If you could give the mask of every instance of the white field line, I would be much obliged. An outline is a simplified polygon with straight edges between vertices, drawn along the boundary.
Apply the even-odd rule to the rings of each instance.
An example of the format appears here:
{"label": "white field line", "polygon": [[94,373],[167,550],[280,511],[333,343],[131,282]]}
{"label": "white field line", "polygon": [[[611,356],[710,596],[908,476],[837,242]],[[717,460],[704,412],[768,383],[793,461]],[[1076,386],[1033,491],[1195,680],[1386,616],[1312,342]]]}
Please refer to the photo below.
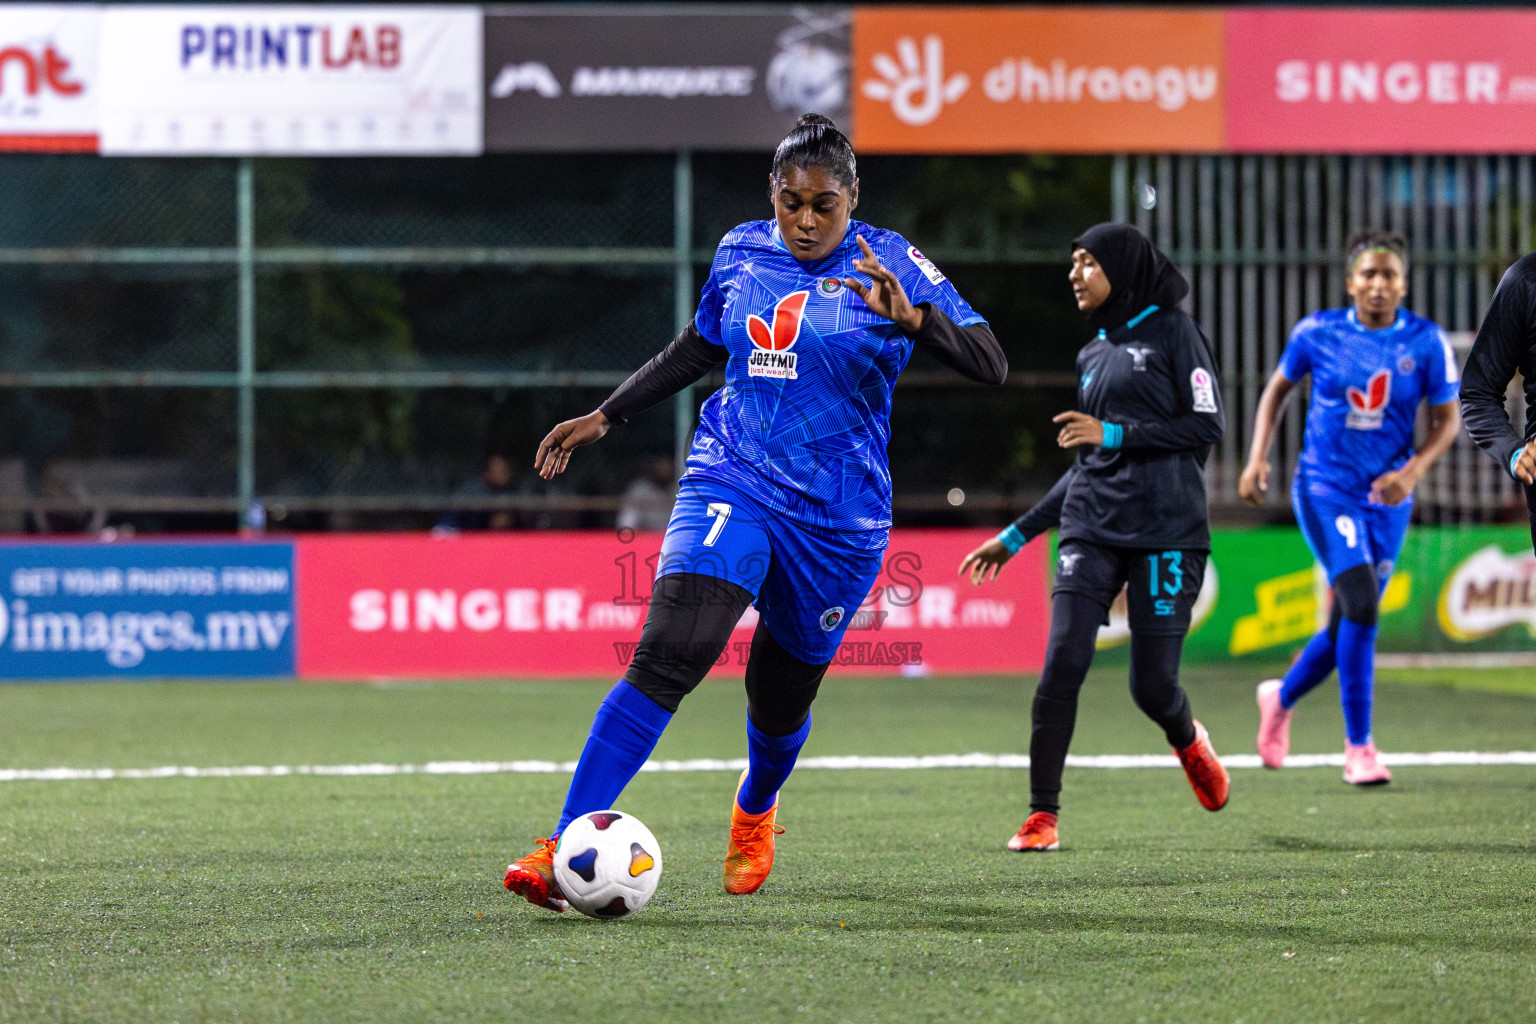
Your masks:
{"label": "white field line", "polygon": [[[169,766],[150,768],[88,768],[0,769],[0,782],[186,778],[250,778],[296,776],[382,776],[411,775],[544,774],[572,773],[577,762],[525,760],[504,762],[484,761],[438,761],[421,764],[368,764],[193,767]],[[809,757],[798,761],[798,770],[914,770],[956,768],[1028,768],[1028,755],[971,753],[950,755]],[[1383,753],[1380,759],[1389,766],[1536,765],[1536,751],[1486,752],[1444,751],[1425,753]],[[1068,767],[1104,769],[1176,768],[1179,762],[1171,755],[1068,756]],[[647,761],[642,772],[739,772],[747,767],[746,759],[697,759],[684,761]],[[1343,753],[1288,756],[1287,768],[1343,767]],[[1258,755],[1223,756],[1222,763],[1232,769],[1260,768]]]}

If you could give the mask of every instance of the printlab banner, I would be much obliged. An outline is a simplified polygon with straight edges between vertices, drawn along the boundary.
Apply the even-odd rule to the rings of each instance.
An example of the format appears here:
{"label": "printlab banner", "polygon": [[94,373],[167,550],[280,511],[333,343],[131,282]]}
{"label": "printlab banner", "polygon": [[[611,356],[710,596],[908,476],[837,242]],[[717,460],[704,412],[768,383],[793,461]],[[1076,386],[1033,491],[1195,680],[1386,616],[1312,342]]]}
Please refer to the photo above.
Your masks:
{"label": "printlab banner", "polygon": [[106,154],[209,155],[252,154],[331,155],[471,155],[481,152],[481,11],[470,6],[228,6],[108,6],[102,20],[101,87],[101,149]]}
{"label": "printlab banner", "polygon": [[0,544],[0,677],[36,679],[119,676],[292,676],[295,666],[293,546],[287,543],[229,543],[17,544]]}
{"label": "printlab banner", "polygon": [[94,5],[0,4],[0,151],[64,152],[93,151],[97,148],[98,102],[97,52],[101,8]]}
{"label": "printlab banner", "polygon": [[771,150],[805,111],[819,111],[848,129],[848,9],[813,7],[749,8],[744,14],[718,7],[699,14],[680,13],[678,7],[652,13],[639,6],[594,6],[552,12],[504,13],[492,9],[485,17],[485,144],[488,151],[626,151],[688,148]]}
{"label": "printlab banner", "polygon": [[[572,532],[447,537],[376,535],[305,537],[298,542],[300,645],[299,674],[307,678],[500,676],[617,678],[624,671],[640,635],[661,535]],[[1040,669],[1048,626],[1044,545],[1033,547],[1014,560],[999,580],[977,589],[955,575],[962,556],[993,533],[974,530],[893,531],[882,573],[863,606],[855,611],[832,671],[848,674],[1023,672]],[[757,616],[750,608],[719,661],[717,671],[740,676]]]}

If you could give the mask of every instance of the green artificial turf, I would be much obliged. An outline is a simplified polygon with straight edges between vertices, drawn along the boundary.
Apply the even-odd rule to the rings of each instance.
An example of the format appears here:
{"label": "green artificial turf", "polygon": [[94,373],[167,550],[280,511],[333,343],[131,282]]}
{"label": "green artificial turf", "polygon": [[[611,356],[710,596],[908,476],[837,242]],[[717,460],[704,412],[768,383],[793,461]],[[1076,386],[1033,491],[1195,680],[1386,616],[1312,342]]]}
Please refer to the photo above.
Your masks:
{"label": "green artificial turf", "polygon": [[[1336,769],[1235,772],[1232,804],[1216,816],[1201,810],[1176,769],[1068,769],[1060,854],[1015,855],[1000,848],[1025,814],[1026,773],[991,769],[800,772],[784,791],[779,859],[768,885],[755,897],[725,897],[718,881],[734,773],[643,774],[621,800],[658,834],[666,872],[652,904],[623,922],[539,912],[500,890],[500,869],[551,826],[567,775],[308,777],[0,783],[0,1021],[774,1021],[778,1020],[1239,1021],[1504,1021],[1536,1018],[1536,767],[1399,768],[1392,786],[1362,792],[1341,784]],[[0,767],[297,764],[574,757],[605,683],[490,683],[406,686],[178,683],[0,686]],[[806,754],[1022,753],[1027,747],[1028,680],[829,680]],[[1378,689],[1378,741],[1389,751],[1536,749],[1536,698],[1458,687],[1438,671],[1391,673]],[[667,758],[743,756],[740,684],[708,683],[688,699],[656,755]],[[1078,753],[1160,752],[1161,736],[1131,705],[1122,669],[1091,676],[1073,749]],[[1252,752],[1254,678],[1212,669],[1187,673],[1192,700],[1222,753]],[[1296,752],[1337,752],[1342,732],[1336,697],[1325,689],[1302,705],[1294,732]]]}

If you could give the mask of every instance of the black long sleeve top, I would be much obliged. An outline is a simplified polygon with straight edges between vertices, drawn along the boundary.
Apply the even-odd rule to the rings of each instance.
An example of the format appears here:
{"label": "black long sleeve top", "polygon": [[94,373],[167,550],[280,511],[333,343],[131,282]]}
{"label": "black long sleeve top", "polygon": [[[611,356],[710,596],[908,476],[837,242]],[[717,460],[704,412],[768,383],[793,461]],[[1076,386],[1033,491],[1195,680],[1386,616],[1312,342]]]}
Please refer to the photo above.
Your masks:
{"label": "black long sleeve top", "polygon": [[[598,408],[613,423],[622,423],[693,383],[727,360],[726,347],[710,343],[690,323],[673,341],[626,380]],[[910,337],[946,366],[975,381],[994,385],[1004,383],[1008,370],[1006,357],[989,327],[983,322],[960,328],[946,314],[925,302],[918,305],[926,312],[922,326]]]}
{"label": "black long sleeve top", "polygon": [[[1536,432],[1536,253],[1531,253],[1510,266],[1500,282],[1476,338],[1462,376],[1460,396],[1463,419],[1470,437],[1508,473],[1513,456]],[[1523,375],[1527,412],[1522,435],[1511,424],[1505,405],[1506,390],[1516,371]]]}
{"label": "black long sleeve top", "polygon": [[1080,383],[1077,408],[1105,423],[1104,444],[1079,448],[1076,462],[1038,503],[1012,524],[1026,541],[1059,524],[1062,540],[1081,539],[1106,546],[1209,551],[1210,544],[1205,466],[1211,448],[1224,434],[1225,422],[1212,352],[1196,322],[1180,309],[1159,309],[1097,338],[1082,349],[1077,360]]}

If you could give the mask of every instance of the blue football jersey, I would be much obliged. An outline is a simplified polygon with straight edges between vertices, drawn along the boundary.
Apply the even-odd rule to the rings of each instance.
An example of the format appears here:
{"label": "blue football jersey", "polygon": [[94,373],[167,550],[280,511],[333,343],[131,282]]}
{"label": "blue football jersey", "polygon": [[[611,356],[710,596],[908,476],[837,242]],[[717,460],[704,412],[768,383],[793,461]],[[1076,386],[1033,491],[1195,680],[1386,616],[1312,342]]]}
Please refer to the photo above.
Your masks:
{"label": "blue football jersey", "polygon": [[1405,463],[1413,454],[1413,437],[1418,405],[1423,399],[1436,406],[1458,399],[1458,369],[1447,339],[1436,324],[1402,309],[1391,326],[1372,330],[1361,325],[1353,307],[1320,311],[1302,320],[1293,331],[1278,367],[1293,382],[1310,372],[1312,380],[1300,471],[1308,487],[1331,491],[1351,500],[1365,501],[1374,478]]}
{"label": "blue football jersey", "polygon": [[983,322],[935,266],[899,235],[854,220],[841,243],[821,261],[803,264],[786,248],[774,221],[753,221],[731,230],[719,244],[694,322],[702,337],[727,349],[724,386],[703,404],[683,480],[714,480],[746,492],[765,508],[799,524],[836,532],[857,547],[882,547],[891,522],[891,485],[887,456],[892,389],[914,343],[892,322],[875,314],[841,279],[862,277],[852,266],[862,254],[855,237],[862,235],[884,267],[894,272],[913,305],[927,301],[962,326]]}

